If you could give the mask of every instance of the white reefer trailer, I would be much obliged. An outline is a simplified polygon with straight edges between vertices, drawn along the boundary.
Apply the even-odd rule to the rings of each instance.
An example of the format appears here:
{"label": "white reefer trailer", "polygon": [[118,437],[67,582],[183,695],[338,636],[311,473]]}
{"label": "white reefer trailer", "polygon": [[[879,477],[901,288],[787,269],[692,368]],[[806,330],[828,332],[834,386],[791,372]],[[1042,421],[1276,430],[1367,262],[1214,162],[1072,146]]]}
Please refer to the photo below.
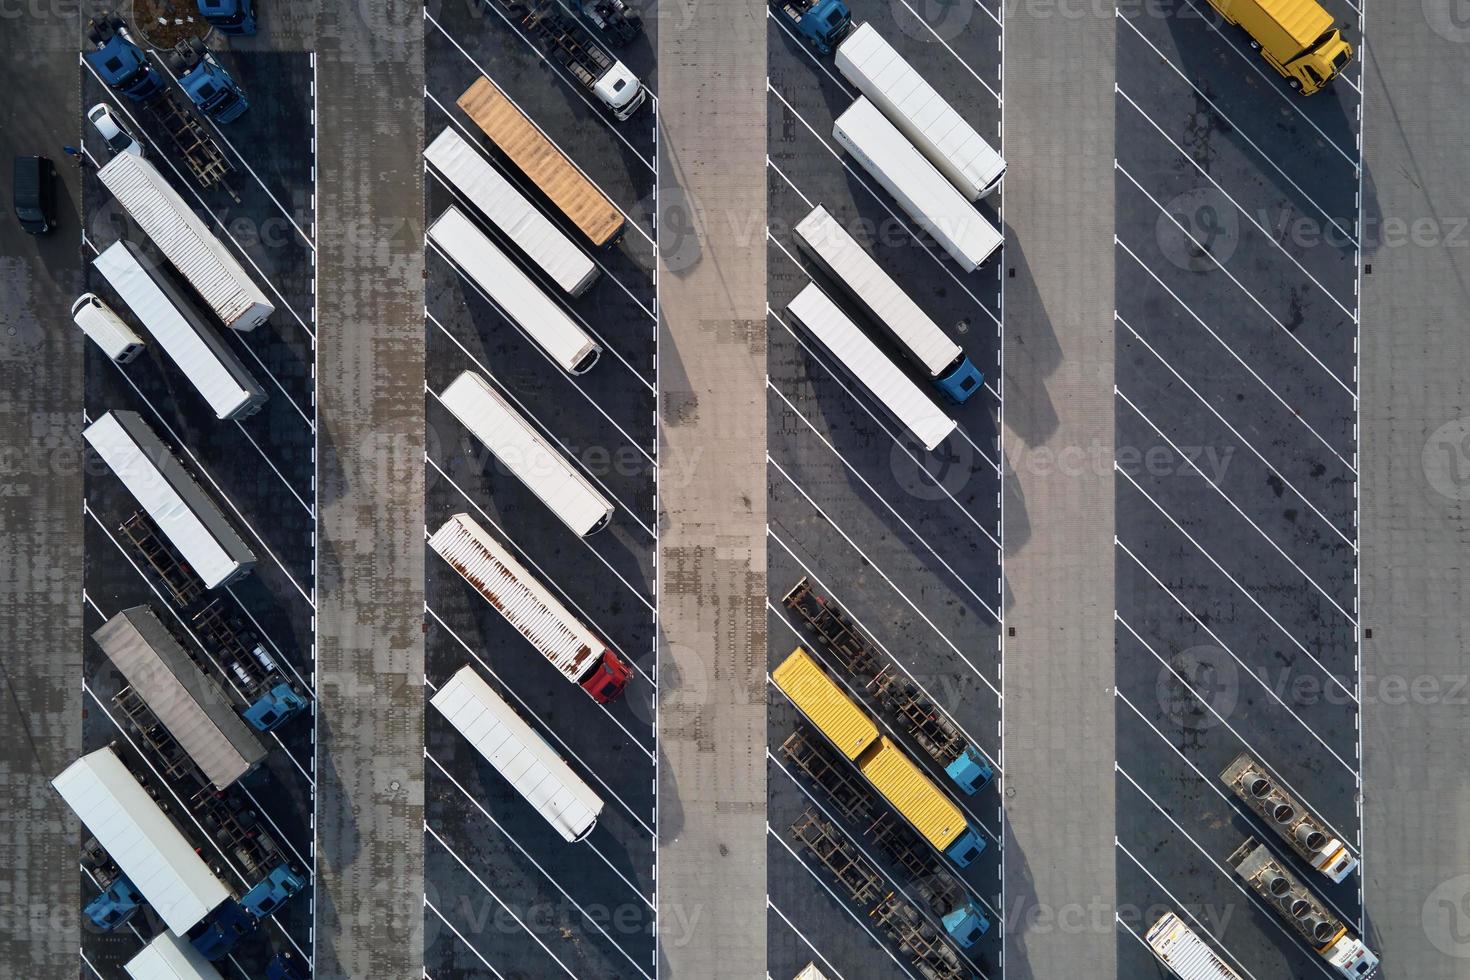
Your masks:
{"label": "white reefer trailer", "polygon": [[100,253],[92,262],[159,345],[209,405],[218,419],[242,419],[256,413],[268,398],[263,389],[235,355],[195,311],[191,305],[135,244],[121,239]]}
{"label": "white reefer trailer", "polygon": [[557,365],[570,374],[579,375],[591,369],[600,356],[601,349],[570,315],[549,296],[456,207],[450,205],[428,229],[427,236],[464,274],[481,287],[512,321],[546,352]]}
{"label": "white reefer trailer", "polygon": [[453,675],[433,696],[430,702],[540,814],[567,842],[577,842],[591,834],[604,803],[567,764],[468,664]]}
{"label": "white reefer trailer", "polygon": [[836,49],[835,62],[841,74],[866,96],[969,201],[976,201],[997,189],[1007,166],[999,153],[868,23],[856,27]]}
{"label": "white reefer trailer", "polygon": [[188,942],[181,939],[172,932],[165,929],[123,966],[131,980],[221,980],[220,975],[213,965]]}
{"label": "white reefer trailer", "polygon": [[1241,980],[1238,974],[1174,913],[1169,912],[1156,921],[1146,934],[1145,941],[1157,958],[1181,980]]}
{"label": "white reefer trailer", "polygon": [[580,296],[598,276],[597,265],[451,126],[446,126],[425,151],[425,158],[440,175],[464,197],[563,290],[573,296]]}
{"label": "white reefer trailer", "polygon": [[78,759],[52,780],[52,785],[173,933],[184,935],[232,895],[110,748],[100,749]]}
{"label": "white reefer trailer", "polygon": [[956,422],[939,409],[929,397],[884,354],[819,287],[810,282],[786,308],[853,377],[863,385],[891,416],[903,425],[927,450],[932,451],[957,427]]}
{"label": "white reefer trailer", "polygon": [[431,536],[429,546],[469,583],[566,678],[582,687],[593,699],[604,703],[617,697],[632,672],[618,656],[495,539],[467,514],[456,514]]}
{"label": "white reefer trailer", "polygon": [[997,251],[1004,240],[1000,232],[963,196],[866,97],[861,97],[834,122],[833,136],[894,199],[913,220],[923,227],[966,272],[974,271]]}
{"label": "white reefer trailer", "polygon": [[226,325],[236,330],[249,331],[266,321],[275,309],[233,256],[149,161],[128,153],[119,154],[97,171],[100,179],[125,210]]}
{"label": "white reefer trailer", "polygon": [[604,527],[613,515],[613,507],[572,464],[543,439],[532,425],[522,416],[482,377],[466,370],[439,395],[445,407],[535,494],[573,532],[584,537]]}
{"label": "white reefer trailer", "polygon": [[146,423],[133,411],[109,411],[83,430],[84,438],[125,486],[187,564],[191,566],[209,589],[237,581],[253,569],[256,559],[220,511]]}

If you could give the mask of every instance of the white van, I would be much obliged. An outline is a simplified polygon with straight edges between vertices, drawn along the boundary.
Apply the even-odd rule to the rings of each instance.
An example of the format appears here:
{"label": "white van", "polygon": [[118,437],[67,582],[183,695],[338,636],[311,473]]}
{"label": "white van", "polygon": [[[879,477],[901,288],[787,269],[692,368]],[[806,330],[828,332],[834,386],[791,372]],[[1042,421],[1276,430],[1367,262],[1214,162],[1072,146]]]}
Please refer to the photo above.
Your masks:
{"label": "white van", "polygon": [[131,361],[144,349],[145,343],[110,307],[94,294],[89,292],[79,297],[73,305],[71,312],[76,325],[106,353],[108,357],[119,364]]}

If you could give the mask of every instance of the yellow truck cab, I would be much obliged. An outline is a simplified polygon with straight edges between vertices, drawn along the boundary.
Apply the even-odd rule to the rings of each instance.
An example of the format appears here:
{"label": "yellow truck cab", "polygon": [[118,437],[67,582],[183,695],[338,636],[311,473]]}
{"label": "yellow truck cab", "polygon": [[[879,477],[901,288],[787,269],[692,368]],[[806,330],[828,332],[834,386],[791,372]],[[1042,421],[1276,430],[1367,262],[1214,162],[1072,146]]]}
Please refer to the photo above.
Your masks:
{"label": "yellow truck cab", "polygon": [[1311,95],[1324,87],[1350,63],[1354,51],[1334,24],[1332,16],[1315,0],[1210,0],[1211,4],[1227,22],[1241,26],[1251,38],[1251,45],[1303,95]]}

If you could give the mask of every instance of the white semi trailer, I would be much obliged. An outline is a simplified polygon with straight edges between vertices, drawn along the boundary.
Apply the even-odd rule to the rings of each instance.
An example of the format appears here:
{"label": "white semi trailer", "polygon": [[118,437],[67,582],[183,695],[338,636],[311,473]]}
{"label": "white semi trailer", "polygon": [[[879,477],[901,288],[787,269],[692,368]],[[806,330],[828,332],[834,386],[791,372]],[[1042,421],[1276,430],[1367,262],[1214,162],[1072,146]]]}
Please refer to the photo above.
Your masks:
{"label": "white semi trailer", "polygon": [[1174,913],[1170,911],[1156,921],[1146,934],[1145,941],[1158,959],[1180,980],[1241,980],[1238,974]]}
{"label": "white semi trailer", "polygon": [[579,841],[591,834],[604,803],[565,761],[467,664],[442,685],[430,702],[568,843]]}
{"label": "white semi trailer", "polygon": [[970,202],[976,201],[998,189],[1007,167],[1001,155],[869,24],[858,25],[836,49],[835,61],[840,73],[865,95]]}
{"label": "white semi trailer", "polygon": [[227,326],[242,331],[252,330],[271,317],[274,307],[225,246],[206,226],[149,160],[130,154],[118,154],[98,170],[99,178],[135,222]]}
{"label": "white semi trailer", "polygon": [[164,930],[123,966],[130,980],[221,980],[219,973],[212,964],[189,943],[181,939],[172,932]]}
{"label": "white semi trailer", "polygon": [[894,199],[915,222],[922,226],[967,273],[975,270],[999,249],[1004,238],[876,106],[865,97],[861,97],[834,122],[833,136]]}

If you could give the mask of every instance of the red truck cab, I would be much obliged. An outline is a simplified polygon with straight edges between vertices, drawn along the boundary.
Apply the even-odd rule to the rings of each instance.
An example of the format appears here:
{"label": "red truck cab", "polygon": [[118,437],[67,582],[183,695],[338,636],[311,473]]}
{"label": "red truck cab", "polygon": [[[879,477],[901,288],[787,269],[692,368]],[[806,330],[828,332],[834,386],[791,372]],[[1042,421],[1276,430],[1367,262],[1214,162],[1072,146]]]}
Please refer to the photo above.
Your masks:
{"label": "red truck cab", "polygon": [[631,670],[611,650],[604,650],[598,663],[593,670],[582,678],[580,685],[596,702],[605,704],[614,700],[620,695],[631,675]]}

